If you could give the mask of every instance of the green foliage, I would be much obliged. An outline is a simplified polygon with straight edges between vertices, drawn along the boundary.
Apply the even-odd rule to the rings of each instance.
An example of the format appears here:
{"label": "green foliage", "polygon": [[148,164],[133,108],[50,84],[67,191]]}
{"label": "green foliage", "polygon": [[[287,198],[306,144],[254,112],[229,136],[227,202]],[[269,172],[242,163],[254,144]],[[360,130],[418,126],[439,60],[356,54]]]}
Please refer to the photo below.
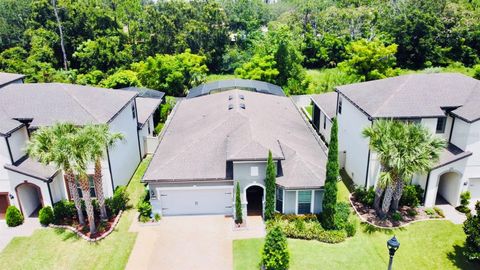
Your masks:
{"label": "green foliage", "polygon": [[138,77],[143,86],[165,92],[167,95],[176,96],[184,96],[187,92],[187,90],[195,86],[204,82],[208,69],[206,65],[205,66],[206,57],[201,55],[193,54],[188,50],[178,55],[158,54],[154,57],[148,57],[146,61],[139,62],[132,65],[133,69],[138,72]]}
{"label": "green foliage", "polygon": [[42,225],[47,226],[52,223],[54,222],[54,214],[52,208],[49,206],[47,206],[40,209],[39,214],[39,221]]}
{"label": "green foliage", "polygon": [[266,236],[265,241],[264,248],[263,246],[261,265],[267,270],[285,270],[289,268],[290,254],[289,255],[287,240],[284,234],[280,228],[276,226],[270,228]]}
{"label": "green foliage", "polygon": [[240,192],[240,186],[239,182],[236,183],[235,196],[235,223],[240,224],[243,222],[243,214],[241,201]]}
{"label": "green foliage", "polygon": [[140,201],[137,206],[137,209],[139,213],[139,218],[146,218],[150,219],[151,213],[152,215],[152,207],[150,203],[151,202],[145,201]]}
{"label": "green foliage", "polygon": [[117,186],[116,190],[115,188],[114,194],[111,198],[107,198],[105,201],[106,206],[108,211],[110,215],[114,215],[118,214],[120,210],[126,210],[128,205],[129,199],[127,191],[125,186]]}
{"label": "green foliage", "polygon": [[155,126],[154,133],[155,135],[159,135],[161,132],[164,126],[164,123],[159,122],[156,127]]}
{"label": "green foliage", "polygon": [[338,125],[337,120],[335,117],[332,124],[330,140],[328,155],[326,174],[325,187],[325,191],[323,200],[322,204],[323,208],[322,217],[322,224],[324,228],[329,229],[335,229],[335,218],[337,202],[337,183],[339,176],[338,151]]}
{"label": "green foliage", "polygon": [[165,103],[161,105],[160,114],[160,121],[164,123],[165,123],[169,115],[173,108],[171,104],[168,102]]}
{"label": "green foliage", "polygon": [[155,213],[154,216],[154,220],[157,222],[161,220],[161,215],[159,213]]}
{"label": "green foliage", "polygon": [[267,228],[270,228],[276,226],[280,227],[287,237],[291,238],[309,240],[316,240],[320,242],[329,243],[339,243],[345,241],[347,234],[347,225],[345,226],[345,230],[326,230],[322,227],[320,223],[314,215],[303,218],[302,216],[296,216],[290,215],[290,217],[278,217],[273,220],[267,221]]}
{"label": "green foliage", "polygon": [[354,221],[353,221],[346,223],[346,224],[344,229],[347,235],[347,237],[352,237],[356,234],[358,225],[358,223]]}
{"label": "green foliage", "polygon": [[480,261],[480,202],[477,202],[475,206],[476,214],[472,215],[472,214],[467,215],[467,218],[463,225],[463,229],[466,235],[467,235],[465,245],[464,255],[470,260],[475,261]]}
{"label": "green foliage", "polygon": [[268,55],[263,57],[257,54],[252,57],[251,60],[243,64],[242,66],[235,69],[235,74],[241,78],[245,79],[258,80],[264,81],[272,83],[276,83],[276,79],[279,73],[279,72],[276,68],[276,63],[273,56]]}
{"label": "green foliage", "polygon": [[469,207],[471,197],[471,193],[469,191],[465,191],[460,194],[460,206],[456,207],[457,210],[461,212],[466,214],[471,212],[471,211]]}
{"label": "green foliage", "polygon": [[400,213],[398,212],[393,212],[391,216],[393,221],[397,221],[398,222],[403,220],[403,219]]}
{"label": "green foliage", "polygon": [[348,203],[344,202],[338,202],[335,209],[334,224],[334,228],[337,230],[342,230],[346,228],[348,223],[348,221],[350,214],[350,206]]}
{"label": "green foliage", "polygon": [[356,188],[354,192],[355,198],[363,204],[369,206],[373,206],[375,195],[374,187],[372,186],[368,188],[370,189],[366,189],[362,187],[360,187]]}
{"label": "green foliage", "polygon": [[474,78],[479,79],[480,81],[480,65],[475,65],[474,70]]}
{"label": "green foliage", "polygon": [[443,210],[437,207],[433,207],[433,209],[437,215],[443,218],[445,217]]}
{"label": "green foliage", "polygon": [[397,50],[397,46],[394,44],[386,46],[381,41],[377,39],[370,41],[363,39],[350,43],[346,48],[346,60],[338,65],[339,67],[349,73],[354,74],[360,78],[360,80],[365,81],[385,78],[394,76],[398,74],[398,70],[394,69],[396,62],[395,54]]}
{"label": "green foliage", "polygon": [[264,217],[266,221],[274,217],[275,207],[275,201],[276,179],[277,169],[273,160],[271,151],[269,151],[268,155],[266,171],[265,188],[265,208]]}
{"label": "green foliage", "polygon": [[405,185],[403,191],[402,196],[400,200],[400,205],[406,206],[415,207],[419,206],[421,201],[424,194],[424,190],[422,189],[420,185]]}
{"label": "green foliage", "polygon": [[61,224],[65,222],[67,220],[73,220],[75,217],[77,213],[74,202],[66,200],[62,200],[54,204],[53,210],[54,214],[54,219],[56,224]]}
{"label": "green foliage", "polygon": [[5,217],[6,223],[9,227],[15,227],[20,225],[23,224],[24,220],[24,218],[19,209],[12,205],[10,205],[7,209]]}
{"label": "green foliage", "polygon": [[90,85],[95,86],[100,84],[100,83],[105,77],[106,76],[102,71],[98,70],[94,70],[84,74],[79,74],[76,79],[76,83],[78,84],[85,85]]}
{"label": "green foliage", "polygon": [[120,70],[115,73],[109,76],[105,79],[100,82],[100,85],[107,88],[117,89],[134,86],[135,87],[140,87],[141,85],[136,72],[129,70]]}

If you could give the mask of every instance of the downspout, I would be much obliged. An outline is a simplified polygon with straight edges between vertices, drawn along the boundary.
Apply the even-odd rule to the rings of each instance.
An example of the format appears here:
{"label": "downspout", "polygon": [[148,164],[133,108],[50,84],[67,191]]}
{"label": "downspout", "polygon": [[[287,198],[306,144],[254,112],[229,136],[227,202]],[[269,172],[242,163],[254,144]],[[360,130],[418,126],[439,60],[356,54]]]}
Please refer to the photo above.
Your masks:
{"label": "downspout", "polygon": [[106,146],[107,159],[109,168],[110,178],[111,178],[112,194],[113,194],[115,190],[114,182],[113,177],[111,166],[111,164],[109,152],[108,146]]}
{"label": "downspout", "polygon": [[428,189],[430,177],[431,171],[428,172],[430,173],[428,173],[426,182],[424,194],[423,199],[424,206],[425,205],[426,197]]}
{"label": "downspout", "polygon": [[139,154],[139,162],[143,161],[142,160],[142,156],[140,142],[139,133],[138,118],[138,113],[136,101],[136,98],[134,98],[135,110],[136,119],[135,123],[137,134],[137,138]]}
{"label": "downspout", "polygon": [[52,206],[52,208],[54,203],[52,193],[51,191],[50,182],[54,180],[52,179],[48,179],[51,181],[47,182],[47,184],[48,190],[51,203]]}
{"label": "downspout", "polygon": [[[371,153],[370,145],[368,149],[367,163],[366,170],[365,185],[365,189],[369,188],[368,187],[368,181],[369,169]],[[368,119],[371,121],[371,126],[373,126],[373,120],[372,118]]]}

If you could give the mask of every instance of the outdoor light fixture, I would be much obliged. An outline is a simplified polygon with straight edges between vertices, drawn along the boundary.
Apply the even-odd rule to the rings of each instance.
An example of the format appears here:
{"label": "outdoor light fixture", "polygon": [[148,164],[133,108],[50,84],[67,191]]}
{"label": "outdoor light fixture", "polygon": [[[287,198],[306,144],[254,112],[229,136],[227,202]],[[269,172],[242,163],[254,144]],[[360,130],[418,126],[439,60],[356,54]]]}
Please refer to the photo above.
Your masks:
{"label": "outdoor light fixture", "polygon": [[11,194],[9,194],[10,199],[13,200],[14,198],[15,197]]}
{"label": "outdoor light fixture", "polygon": [[395,236],[394,236],[389,240],[387,242],[387,246],[389,250],[389,254],[390,256],[388,270],[391,270],[392,268],[393,258],[400,245],[400,244],[397,240]]}

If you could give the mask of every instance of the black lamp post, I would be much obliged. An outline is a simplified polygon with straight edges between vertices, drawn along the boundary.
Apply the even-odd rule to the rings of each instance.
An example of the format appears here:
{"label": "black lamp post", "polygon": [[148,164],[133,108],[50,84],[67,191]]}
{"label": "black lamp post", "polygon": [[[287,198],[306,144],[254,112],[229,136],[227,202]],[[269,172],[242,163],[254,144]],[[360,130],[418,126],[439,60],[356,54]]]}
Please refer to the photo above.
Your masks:
{"label": "black lamp post", "polygon": [[388,270],[391,270],[392,268],[393,258],[400,245],[400,244],[397,240],[395,236],[394,236],[389,240],[387,242],[387,246],[389,250],[389,254],[390,256]]}

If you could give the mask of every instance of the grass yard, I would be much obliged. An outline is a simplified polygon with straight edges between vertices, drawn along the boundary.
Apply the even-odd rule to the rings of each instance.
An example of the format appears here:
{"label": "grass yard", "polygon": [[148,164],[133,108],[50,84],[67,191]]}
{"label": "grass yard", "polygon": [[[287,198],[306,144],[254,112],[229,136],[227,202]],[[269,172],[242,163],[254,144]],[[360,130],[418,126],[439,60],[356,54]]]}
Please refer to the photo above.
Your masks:
{"label": "grass yard", "polygon": [[[43,229],[37,230],[31,237],[18,237],[13,239],[0,255],[0,269],[124,269],[136,239],[137,234],[128,231],[133,218],[135,217],[136,209],[130,209],[123,214],[118,226],[113,233],[103,240],[95,244],[91,244],[82,239],[78,238],[75,234],[69,231],[56,229]],[[139,166],[127,188],[130,195],[130,203],[134,206],[144,191],[144,187],[140,180],[144,173],[151,158],[146,158]]]}
{"label": "grass yard", "polygon": [[[386,269],[388,262],[388,253],[386,245],[387,240],[396,235],[402,245],[395,256],[394,269],[480,269],[480,265],[469,264],[462,254],[463,245],[465,238],[461,225],[455,225],[449,221],[433,220],[413,224],[403,229],[391,230],[379,230],[366,225],[360,225],[356,235],[342,243],[336,244],[329,244],[311,241],[292,239],[288,240],[291,257],[290,269],[352,269],[359,270]],[[260,260],[260,253],[263,243],[263,239],[249,239],[245,240],[235,240],[233,244],[234,258],[234,270],[241,270],[258,269],[258,264]],[[348,200],[349,192],[343,183],[339,181],[338,200]]]}
{"label": "grass yard", "polygon": [[206,80],[205,80],[207,83],[210,82],[221,80],[235,79],[238,78],[240,78],[233,74],[209,74],[206,78]]}

